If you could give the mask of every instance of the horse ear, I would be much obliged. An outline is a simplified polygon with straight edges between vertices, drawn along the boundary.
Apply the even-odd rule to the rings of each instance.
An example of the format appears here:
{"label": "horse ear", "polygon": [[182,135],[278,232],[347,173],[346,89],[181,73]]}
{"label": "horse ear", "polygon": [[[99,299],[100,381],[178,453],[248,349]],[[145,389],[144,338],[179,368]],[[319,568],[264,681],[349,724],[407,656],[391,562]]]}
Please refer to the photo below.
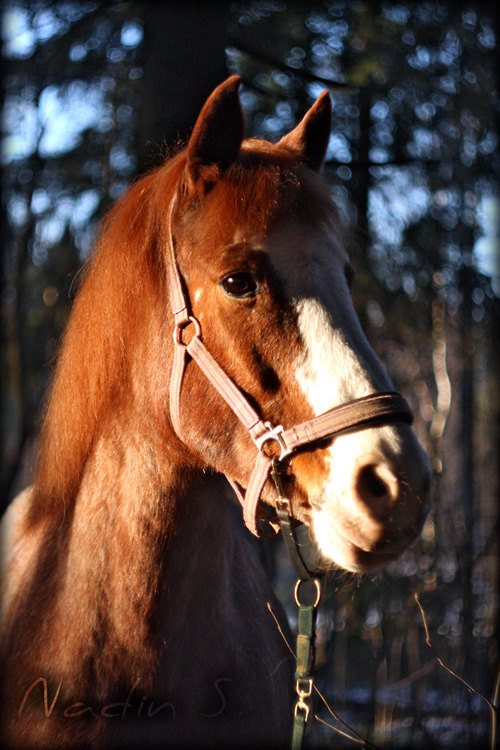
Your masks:
{"label": "horse ear", "polygon": [[304,163],[315,171],[319,171],[323,165],[328,145],[331,129],[331,100],[328,91],[324,91],[305,115],[299,124],[279,141],[279,144],[298,152],[299,156]]}
{"label": "horse ear", "polygon": [[236,160],[244,135],[244,119],[238,95],[240,77],[235,75],[230,77],[215,89],[205,103],[197,120],[187,146],[187,158],[185,172],[188,191],[199,184],[200,180],[204,183],[211,183]]}

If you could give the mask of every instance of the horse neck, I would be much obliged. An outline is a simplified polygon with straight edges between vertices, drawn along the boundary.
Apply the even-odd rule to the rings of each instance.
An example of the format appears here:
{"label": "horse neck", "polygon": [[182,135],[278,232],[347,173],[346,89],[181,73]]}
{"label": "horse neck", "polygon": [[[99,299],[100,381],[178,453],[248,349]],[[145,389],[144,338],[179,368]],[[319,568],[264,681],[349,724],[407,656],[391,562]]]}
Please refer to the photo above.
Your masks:
{"label": "horse neck", "polygon": [[[59,547],[63,550],[56,577],[65,571],[55,610],[65,622],[65,632],[76,641],[65,650],[69,657],[78,648],[84,631],[88,631],[90,643],[99,630],[109,645],[97,657],[113,662],[125,679],[139,668],[141,672],[154,664],[159,632],[165,625],[155,616],[166,597],[169,602],[182,600],[180,592],[186,581],[200,582],[199,590],[183,598],[188,602],[193,594],[201,600],[206,592],[206,571],[214,571],[210,584],[210,605],[225,596],[230,582],[228,559],[233,522],[221,492],[221,479],[214,477],[203,478],[201,472],[192,469],[188,472],[180,466],[175,450],[165,452],[164,447],[155,444],[145,429],[124,431],[123,425],[110,423],[89,458],[72,512],[67,511],[66,525],[61,525]],[[224,539],[224,543],[213,544],[214,533],[218,540]],[[110,644],[121,644],[118,652]]]}
{"label": "horse neck", "polygon": [[[147,426],[143,426],[129,418],[126,426],[112,419],[96,443],[86,467],[74,505],[71,527],[71,543],[68,553],[74,560],[76,569],[83,580],[97,570],[102,590],[110,589],[108,598],[110,606],[117,609],[116,618],[120,622],[120,611],[127,608],[131,601],[142,601],[142,611],[146,616],[149,611],[148,599],[154,598],[158,584],[160,564],[176,526],[189,485],[196,482],[194,474],[186,472],[176,458],[175,451],[166,451],[151,435]],[[88,555],[89,548],[95,552]]]}

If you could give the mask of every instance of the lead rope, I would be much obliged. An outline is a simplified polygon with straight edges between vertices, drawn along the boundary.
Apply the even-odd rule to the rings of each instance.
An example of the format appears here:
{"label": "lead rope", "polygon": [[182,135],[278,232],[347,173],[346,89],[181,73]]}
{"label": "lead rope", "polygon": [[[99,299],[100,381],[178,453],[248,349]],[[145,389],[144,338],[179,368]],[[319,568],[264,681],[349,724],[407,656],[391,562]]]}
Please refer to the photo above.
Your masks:
{"label": "lead rope", "polygon": [[298,578],[295,588],[295,600],[298,607],[298,617],[296,649],[295,689],[298,697],[295,704],[293,721],[292,750],[302,750],[305,729],[310,713],[310,701],[312,696],[315,653],[315,635],[316,611],[321,595],[321,588],[318,578],[302,579]]}
{"label": "lead rope", "polygon": [[315,656],[315,631],[317,607],[321,597],[321,586],[318,578],[313,575],[302,558],[299,544],[294,532],[290,503],[283,491],[281,464],[277,458],[273,458],[270,475],[277,491],[276,510],[281,531],[287,550],[298,576],[293,595],[298,608],[296,647],[295,691],[297,695],[293,715],[292,750],[302,750],[305,730],[311,709],[310,705],[314,680],[313,675]]}

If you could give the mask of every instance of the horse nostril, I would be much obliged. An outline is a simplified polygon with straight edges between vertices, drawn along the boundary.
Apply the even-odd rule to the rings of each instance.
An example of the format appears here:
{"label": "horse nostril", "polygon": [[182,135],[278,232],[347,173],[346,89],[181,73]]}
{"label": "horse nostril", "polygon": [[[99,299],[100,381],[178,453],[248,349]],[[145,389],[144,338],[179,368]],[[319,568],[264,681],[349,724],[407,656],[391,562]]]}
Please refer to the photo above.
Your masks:
{"label": "horse nostril", "polygon": [[391,487],[384,477],[380,467],[374,464],[365,466],[359,471],[356,482],[356,491],[361,500],[367,503],[373,500],[391,496]]}

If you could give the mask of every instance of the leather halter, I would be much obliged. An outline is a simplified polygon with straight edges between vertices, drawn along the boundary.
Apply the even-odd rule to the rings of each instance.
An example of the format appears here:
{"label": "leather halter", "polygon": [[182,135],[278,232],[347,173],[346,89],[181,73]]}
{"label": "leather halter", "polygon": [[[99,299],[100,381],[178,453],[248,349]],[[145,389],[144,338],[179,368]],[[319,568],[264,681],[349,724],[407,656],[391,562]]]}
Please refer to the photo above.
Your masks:
{"label": "leather halter", "polygon": [[[245,524],[254,535],[258,536],[258,506],[264,486],[273,468],[300,448],[348,430],[365,428],[374,423],[387,423],[398,420],[411,423],[413,419],[412,413],[405,399],[396,392],[375,393],[335,407],[310,420],[285,430],[281,425],[274,425],[262,419],[237,386],[214,359],[203,343],[201,324],[191,313],[189,303],[185,294],[176,258],[172,230],[172,216],[177,201],[174,197],[169,212],[169,238],[167,255],[170,301],[175,323],[173,337],[175,346],[170,385],[170,411],[173,427],[179,438],[183,441],[180,420],[180,399],[183,377],[188,358],[192,358],[239,419],[256,445],[257,455],[246,493],[239,490],[235,482],[228,478],[242,503]],[[265,447],[270,441],[276,442],[280,452],[277,460],[266,452]],[[182,341],[182,331],[190,325],[194,326],[194,334],[188,344]]]}

